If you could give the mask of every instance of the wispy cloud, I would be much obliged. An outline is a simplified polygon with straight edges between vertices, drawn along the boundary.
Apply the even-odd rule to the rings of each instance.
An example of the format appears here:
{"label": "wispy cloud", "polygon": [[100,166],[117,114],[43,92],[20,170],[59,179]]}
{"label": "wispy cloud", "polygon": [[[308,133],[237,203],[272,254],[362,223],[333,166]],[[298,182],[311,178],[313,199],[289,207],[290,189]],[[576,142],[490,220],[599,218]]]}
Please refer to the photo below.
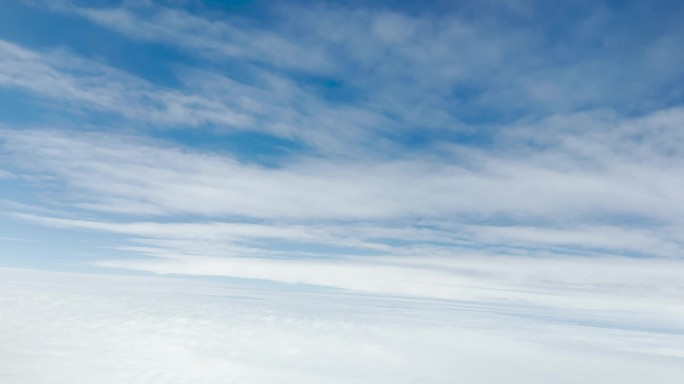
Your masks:
{"label": "wispy cloud", "polygon": [[[302,7],[292,6],[276,8],[271,24],[242,20],[237,17],[214,19],[179,9],[150,5],[124,6],[113,8],[85,8],[62,2],[55,9],[85,18],[137,40],[162,44],[210,59],[214,64],[199,62],[191,69],[173,69],[181,82],[180,89],[166,89],[72,53],[39,53],[4,43],[4,71],[13,75],[3,80],[4,85],[18,87],[156,124],[190,126],[214,125],[221,129],[250,129],[296,138],[337,153],[351,150],[349,143],[367,142],[374,137],[400,137],[408,132],[468,131],[470,125],[509,123],[523,117],[536,119],[549,114],[608,107],[621,112],[645,112],[668,106],[677,101],[677,78],[682,76],[676,31],[664,30],[634,39],[635,31],[628,30],[616,35],[605,35],[602,49],[581,49],[590,37],[603,34],[618,16],[609,10],[596,11],[575,31],[564,50],[535,28],[511,27],[503,14],[501,22],[494,25],[477,17],[467,17],[456,11],[440,15],[413,15],[368,8],[353,9],[331,6]],[[241,68],[237,73],[220,69],[225,65]],[[576,60],[567,61],[567,54],[575,48]],[[562,23],[557,28],[570,28]]]}
{"label": "wispy cloud", "polygon": [[0,179],[15,179],[16,177],[17,176],[8,171],[0,169]]}
{"label": "wispy cloud", "polygon": [[[92,8],[64,5],[57,9],[82,17],[136,39],[170,45],[217,61],[246,60],[268,68],[299,71],[336,78],[361,91],[364,97],[411,124],[442,128],[457,124],[461,118],[478,119],[484,113],[515,114],[523,111],[527,116],[599,107],[646,111],[674,101],[663,89],[677,89],[669,80],[684,74],[678,65],[684,58],[676,47],[682,44],[680,27],[670,23],[661,28],[636,30],[644,24],[651,24],[644,9],[644,19],[622,20],[627,15],[609,7],[559,6],[559,11],[585,13],[577,24],[551,11],[544,16],[550,19],[548,24],[538,15],[527,15],[527,27],[515,22],[522,15],[512,7],[502,7],[493,20],[485,5],[474,4],[469,10],[456,6],[440,14],[411,14],[379,8],[292,5],[275,7],[270,23],[251,22],[234,16],[216,20],[181,10],[155,6]],[[615,25],[623,25],[632,22],[636,27],[614,30]],[[648,98],[653,101],[636,104],[635,100]],[[555,34],[563,34],[563,42],[556,41]],[[575,60],[568,60],[568,55],[576,55]],[[541,11],[532,6],[532,13]]]}
{"label": "wispy cloud", "polygon": [[150,123],[195,126],[205,123],[212,123],[238,127],[249,125],[250,117],[239,112],[222,103],[197,95],[188,95],[176,90],[158,88],[147,82],[126,73],[96,62],[62,51],[39,53],[5,41],[0,41],[0,85],[7,87],[14,87],[54,99],[73,104],[78,108],[83,106],[106,112],[115,112],[132,119],[141,119]]}
{"label": "wispy cloud", "polygon": [[[32,156],[31,166],[63,179],[71,192],[79,194],[79,206],[111,212],[166,214],[236,215],[257,218],[400,218],[415,215],[426,218],[449,214],[486,216],[498,215],[533,220],[602,219],[620,215],[677,223],[684,209],[678,192],[684,185],[679,169],[683,160],[679,149],[672,145],[679,134],[680,109],[673,109],[635,120],[612,121],[600,134],[589,132],[585,135],[558,133],[545,143],[508,140],[509,147],[491,151],[457,147],[449,150],[450,162],[425,156],[421,158],[355,162],[304,158],[275,169],[242,163],[228,156],[202,154],[179,148],[144,142],[133,137],[90,134],[80,138],[52,131],[3,131],[4,148],[20,165],[24,156]],[[562,124],[550,121],[542,129],[557,130]],[[635,128],[644,135],[639,139],[629,139]],[[534,145],[544,146],[540,150],[528,151]],[[545,140],[541,135],[530,140]]]}
{"label": "wispy cloud", "polygon": [[37,52],[6,41],[0,41],[0,86],[20,89],[79,111],[109,112],[133,121],[164,129],[208,128],[215,133],[239,130],[250,130],[298,140],[328,152],[341,153],[348,151],[350,145],[369,135],[374,130],[386,130],[397,125],[379,113],[354,106],[333,106],[319,99],[315,94],[285,77],[261,71],[253,84],[248,84],[214,72],[187,68],[178,72],[182,85],[180,89],[164,88],[122,71],[67,51]]}

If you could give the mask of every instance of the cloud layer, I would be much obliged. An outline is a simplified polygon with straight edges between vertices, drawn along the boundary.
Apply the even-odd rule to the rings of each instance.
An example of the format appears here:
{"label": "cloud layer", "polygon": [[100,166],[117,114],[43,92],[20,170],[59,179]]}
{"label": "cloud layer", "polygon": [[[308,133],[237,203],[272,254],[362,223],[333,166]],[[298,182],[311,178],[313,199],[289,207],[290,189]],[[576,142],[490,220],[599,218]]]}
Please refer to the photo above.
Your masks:
{"label": "cloud layer", "polygon": [[596,380],[626,383],[670,383],[684,376],[680,363],[684,356],[679,335],[633,330],[610,330],[493,313],[446,302],[422,302],[291,290],[255,288],[192,281],[116,276],[95,276],[2,269],[0,326],[14,331],[0,334],[0,354],[4,363],[0,368],[3,378],[11,382],[56,383],[66,379],[73,383],[176,383],[189,381],[207,383],[355,383],[361,381],[379,383],[451,382],[455,379],[483,383],[509,382],[513,378],[530,383],[584,383]]}

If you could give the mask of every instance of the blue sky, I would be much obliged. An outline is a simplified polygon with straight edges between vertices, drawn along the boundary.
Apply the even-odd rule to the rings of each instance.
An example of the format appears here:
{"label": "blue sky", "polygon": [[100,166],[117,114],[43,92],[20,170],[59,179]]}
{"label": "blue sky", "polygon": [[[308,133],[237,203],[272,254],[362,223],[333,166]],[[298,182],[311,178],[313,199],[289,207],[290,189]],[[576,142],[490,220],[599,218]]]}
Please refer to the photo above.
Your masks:
{"label": "blue sky", "polygon": [[[157,281],[158,276],[186,278],[189,286],[219,282],[271,289],[301,289],[345,302],[393,298],[410,301],[415,316],[443,315],[427,304],[435,300],[486,307],[486,312],[535,321],[546,318],[545,326],[584,324],[622,332],[641,329],[651,337],[681,333],[684,256],[684,173],[684,3],[676,1],[430,1],[426,2],[354,1],[68,1],[14,0],[0,3],[0,266],[4,275],[60,281],[62,274],[80,274],[78,289],[99,291],[91,276],[134,275]],[[638,349],[651,360],[681,361],[682,351],[671,346],[643,346],[634,335],[623,351],[605,349],[612,360]],[[518,337],[513,328],[496,329],[505,337]],[[604,345],[625,341],[611,332]],[[529,382],[543,378],[525,370]],[[447,375],[443,365],[431,374]],[[553,342],[573,346],[573,339]]]}

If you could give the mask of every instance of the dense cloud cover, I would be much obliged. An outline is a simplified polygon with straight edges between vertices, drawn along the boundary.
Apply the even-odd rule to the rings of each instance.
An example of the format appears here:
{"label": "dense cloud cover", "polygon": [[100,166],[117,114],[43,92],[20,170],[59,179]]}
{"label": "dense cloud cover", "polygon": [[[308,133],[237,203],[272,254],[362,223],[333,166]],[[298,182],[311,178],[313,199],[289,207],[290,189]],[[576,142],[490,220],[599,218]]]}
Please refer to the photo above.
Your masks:
{"label": "dense cloud cover", "polygon": [[312,292],[299,288],[259,288],[173,279],[83,275],[2,269],[0,288],[0,327],[14,330],[0,334],[3,379],[16,383],[59,383],[68,377],[70,383],[180,383],[189,381],[207,383],[361,383],[446,383],[455,379],[488,384],[517,381],[533,384],[554,381],[565,383],[609,382],[632,383],[667,383],[683,374],[681,362],[684,357],[681,334],[661,334],[639,329],[603,329],[584,324],[519,313],[516,309],[448,301],[423,301],[344,294],[339,292]]}

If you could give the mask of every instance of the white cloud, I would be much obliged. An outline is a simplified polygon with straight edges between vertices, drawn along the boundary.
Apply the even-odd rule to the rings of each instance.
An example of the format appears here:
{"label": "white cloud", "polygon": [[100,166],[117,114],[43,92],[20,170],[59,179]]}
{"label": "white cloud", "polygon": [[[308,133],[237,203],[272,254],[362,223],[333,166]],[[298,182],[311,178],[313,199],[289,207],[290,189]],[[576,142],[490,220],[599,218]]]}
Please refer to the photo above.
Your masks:
{"label": "white cloud", "polygon": [[[490,149],[456,147],[448,154],[391,160],[383,159],[346,160],[301,157],[276,169],[241,163],[228,156],[195,152],[161,143],[151,143],[127,136],[86,134],[79,138],[52,131],[2,131],[5,150],[15,165],[25,164],[35,171],[52,175],[64,181],[73,197],[78,197],[78,206],[105,211],[163,215],[180,213],[219,216],[231,215],[269,219],[392,219],[413,217],[438,219],[446,215],[473,215],[485,219],[497,215],[521,220],[574,223],[622,216],[673,224],[680,223],[684,207],[678,193],[684,189],[684,179],[679,171],[684,164],[684,157],[672,143],[677,139],[682,109],[671,109],[633,120],[624,119],[605,125],[604,133],[568,134],[558,130],[562,123],[551,121],[535,127],[557,132],[545,142],[535,143],[525,133],[528,127],[513,128],[521,137]],[[629,138],[636,128],[646,134],[640,139]],[[31,156],[31,163],[21,160]]]}
{"label": "white cloud", "polygon": [[617,257],[576,257],[559,255],[552,257],[495,256],[484,253],[459,255],[457,251],[449,257],[436,258],[425,255],[418,257],[340,257],[330,260],[305,260],[232,257],[209,257],[198,255],[185,255],[172,249],[157,249],[157,259],[119,260],[96,262],[97,266],[148,271],[163,274],[225,276],[334,287],[363,293],[454,300],[475,303],[488,303],[494,308],[509,306],[513,312],[521,311],[515,306],[534,308],[539,315],[554,316],[556,311],[572,308],[572,313],[562,314],[579,319],[601,321],[635,327],[675,327],[681,320],[684,309],[679,300],[684,291],[681,261],[653,259],[632,259]]}
{"label": "white cloud", "polygon": [[681,239],[674,233],[668,233],[664,230],[629,229],[616,226],[591,226],[548,228],[524,226],[471,225],[440,222],[425,222],[422,228],[406,223],[367,222],[343,223],[324,223],[313,221],[252,223],[236,221],[232,222],[172,223],[144,222],[109,222],[68,219],[28,214],[14,214],[17,218],[52,227],[110,232],[127,235],[139,241],[164,240],[174,240],[173,245],[177,250],[194,248],[192,244],[232,245],[248,243],[257,252],[273,253],[257,246],[268,246],[271,241],[287,242],[291,247],[283,254],[294,253],[297,244],[309,244],[328,245],[347,248],[349,252],[368,250],[395,254],[416,255],[421,253],[442,254],[449,250],[467,251],[485,245],[501,249],[505,252],[521,253],[521,249],[530,252],[534,250],[548,253],[621,254],[625,252],[638,253],[643,255],[679,258],[682,253]]}
{"label": "white cloud", "polygon": [[[632,246],[645,251],[653,239],[634,237],[615,228],[599,228],[595,234],[522,228],[515,230],[498,227],[467,226],[467,232],[359,225],[272,225],[241,223],[113,223],[60,219],[24,215],[20,217],[42,224],[73,229],[97,230],[125,234],[132,242],[120,242],[122,251],[133,252],[133,256],[94,262],[96,266],[166,274],[235,277],[287,283],[323,286],[370,294],[447,300],[487,307],[490,311],[519,312],[567,320],[603,322],[628,328],[676,327],[684,311],[679,299],[684,294],[682,257],[671,259],[615,256]],[[307,249],[307,243],[346,247],[346,253],[332,253],[327,249]],[[585,238],[601,238],[602,251],[591,249],[597,243],[583,242]],[[633,244],[614,244],[603,239],[618,236]],[[378,251],[380,255],[363,255],[364,250]],[[583,256],[575,254],[582,249],[588,250]]]}
{"label": "white cloud", "polygon": [[683,379],[681,335],[649,331],[601,328],[533,318],[535,314],[501,315],[454,303],[430,302],[283,289],[251,288],[195,281],[99,275],[81,275],[6,269],[0,270],[0,327],[11,332],[0,332],[1,380],[16,383],[111,383],[272,383],[447,383],[455,380],[492,384],[522,381],[532,384],[553,382],[578,384],[592,381],[630,383],[671,383]]}

